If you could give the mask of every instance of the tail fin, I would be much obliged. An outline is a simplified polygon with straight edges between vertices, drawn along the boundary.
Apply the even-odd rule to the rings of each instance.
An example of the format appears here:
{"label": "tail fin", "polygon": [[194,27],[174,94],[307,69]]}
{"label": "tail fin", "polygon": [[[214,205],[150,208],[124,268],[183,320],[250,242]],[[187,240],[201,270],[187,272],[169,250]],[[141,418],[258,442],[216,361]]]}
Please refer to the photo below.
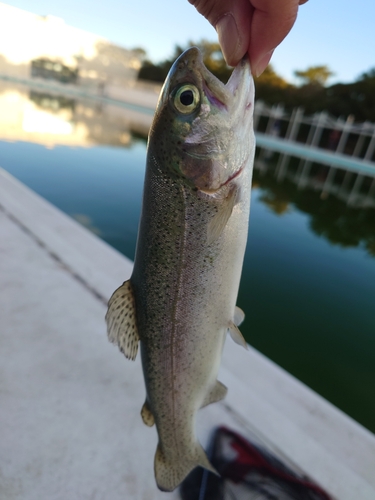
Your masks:
{"label": "tail fin", "polygon": [[217,475],[219,475],[215,468],[213,467],[201,445],[197,442],[193,448],[186,451],[185,456],[173,456],[168,459],[162,449],[159,442],[156,452],[154,463],[155,478],[158,488],[162,491],[170,492],[176,489],[185,478],[195,467],[200,466]]}

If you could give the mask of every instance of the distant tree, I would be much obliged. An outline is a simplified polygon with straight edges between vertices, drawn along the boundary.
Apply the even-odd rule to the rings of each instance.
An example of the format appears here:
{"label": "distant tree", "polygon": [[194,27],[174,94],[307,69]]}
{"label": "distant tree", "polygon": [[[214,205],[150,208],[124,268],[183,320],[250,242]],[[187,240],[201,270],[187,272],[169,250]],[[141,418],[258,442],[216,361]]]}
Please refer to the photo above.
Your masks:
{"label": "distant tree", "polygon": [[281,88],[285,88],[289,86],[288,82],[276,73],[271,64],[269,65],[268,65],[264,72],[256,80],[256,84],[259,85],[264,85]]}
{"label": "distant tree", "polygon": [[336,116],[353,114],[356,121],[362,122],[366,120],[375,122],[375,68],[360,76],[354,83],[344,84],[337,84],[330,87],[326,90],[327,97],[325,105],[328,111]]}
{"label": "distant tree", "polygon": [[304,84],[317,85],[324,86],[329,78],[335,74],[325,65],[321,66],[314,66],[310,67],[303,71],[297,70],[294,72],[295,76],[301,79]]}
{"label": "distant tree", "polygon": [[132,49],[131,49],[135,54],[139,56],[141,60],[145,59],[146,57],[146,50],[141,47],[136,47]]}
{"label": "distant tree", "polygon": [[157,64],[155,64],[146,59],[144,61],[138,76],[139,79],[151,80],[161,82],[165,80],[169,70],[176,59],[189,47],[196,46],[201,50],[204,63],[209,70],[218,78],[225,83],[231,74],[232,70],[226,63],[218,43],[208,41],[203,39],[203,40],[197,42],[189,41],[186,47],[182,47],[178,45],[175,46],[174,51],[171,57]]}
{"label": "distant tree", "polygon": [[176,45],[173,53],[171,57],[160,62],[156,64],[151,61],[147,58],[144,59],[140,70],[138,74],[138,80],[146,80],[150,81],[163,83],[174,61],[184,50],[184,49],[177,45]]}
{"label": "distant tree", "polygon": [[255,78],[255,93],[256,99],[260,99],[270,105],[282,103],[287,107],[290,99],[290,93],[294,87],[287,82],[280,76],[275,71],[270,64],[259,78]]}
{"label": "distant tree", "polygon": [[216,42],[210,42],[204,39],[203,39],[197,43],[189,42],[189,46],[196,46],[202,51],[203,61],[209,71],[214,74],[217,78],[226,83],[230,76],[232,72],[233,68],[230,68],[226,63],[221,50],[220,45]]}
{"label": "distant tree", "polygon": [[142,65],[138,74],[138,80],[146,80],[154,82],[164,82],[170,66],[168,67],[164,64],[155,64],[149,60],[145,59],[142,64]]}
{"label": "distant tree", "polygon": [[375,80],[375,68],[372,68],[372,69],[367,72],[366,72],[361,75],[360,76],[357,81],[359,81],[366,80],[364,81],[371,80]]}

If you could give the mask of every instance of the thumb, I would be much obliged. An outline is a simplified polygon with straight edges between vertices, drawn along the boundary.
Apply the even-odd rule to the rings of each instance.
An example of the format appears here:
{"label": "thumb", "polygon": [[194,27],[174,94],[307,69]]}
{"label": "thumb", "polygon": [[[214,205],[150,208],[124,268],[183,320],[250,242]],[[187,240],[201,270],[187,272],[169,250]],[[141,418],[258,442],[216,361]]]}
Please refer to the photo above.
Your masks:
{"label": "thumb", "polygon": [[249,27],[251,23],[252,13],[253,10],[249,0],[238,0],[235,2],[228,2],[228,0],[188,0],[211,24],[216,29],[223,54],[227,64],[234,66],[240,61],[247,51],[249,45],[250,37]]}

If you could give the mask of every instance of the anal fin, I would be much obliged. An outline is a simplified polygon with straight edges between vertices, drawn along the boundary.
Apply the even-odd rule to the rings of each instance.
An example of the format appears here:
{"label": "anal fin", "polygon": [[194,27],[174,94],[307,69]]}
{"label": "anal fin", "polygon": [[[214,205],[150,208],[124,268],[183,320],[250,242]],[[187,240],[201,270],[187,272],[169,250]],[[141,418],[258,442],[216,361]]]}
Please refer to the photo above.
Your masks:
{"label": "anal fin", "polygon": [[238,328],[234,323],[235,322],[230,322],[229,327],[229,332],[233,340],[238,344],[242,346],[246,349],[248,349],[248,347],[247,343],[242,334]]}
{"label": "anal fin", "polygon": [[219,381],[217,380],[213,388],[207,395],[202,404],[201,408],[202,408],[212,403],[217,402],[223,399],[226,395],[228,390],[226,386]]}
{"label": "anal fin", "polygon": [[150,427],[152,427],[155,423],[154,417],[149,407],[149,405],[147,399],[146,400],[141,411],[141,416],[144,423],[146,425]]}
{"label": "anal fin", "polygon": [[132,286],[130,280],[128,280],[114,292],[109,301],[106,315],[107,331],[108,337],[110,341],[118,346],[121,352],[129,359],[134,360],[136,357],[138,349],[139,337],[136,321],[135,300]]}

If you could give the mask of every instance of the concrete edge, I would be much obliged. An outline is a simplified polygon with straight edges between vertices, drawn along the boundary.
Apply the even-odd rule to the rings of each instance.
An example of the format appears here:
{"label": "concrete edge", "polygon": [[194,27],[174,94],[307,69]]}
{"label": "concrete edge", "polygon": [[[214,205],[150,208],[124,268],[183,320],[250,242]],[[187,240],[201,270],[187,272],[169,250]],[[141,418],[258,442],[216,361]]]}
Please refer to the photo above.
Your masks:
{"label": "concrete edge", "polygon": [[132,262],[95,235],[9,174],[4,169],[0,168],[0,204],[7,213],[42,246],[46,248],[52,256],[63,263],[73,275],[83,282],[106,303],[116,287],[131,276]]}

